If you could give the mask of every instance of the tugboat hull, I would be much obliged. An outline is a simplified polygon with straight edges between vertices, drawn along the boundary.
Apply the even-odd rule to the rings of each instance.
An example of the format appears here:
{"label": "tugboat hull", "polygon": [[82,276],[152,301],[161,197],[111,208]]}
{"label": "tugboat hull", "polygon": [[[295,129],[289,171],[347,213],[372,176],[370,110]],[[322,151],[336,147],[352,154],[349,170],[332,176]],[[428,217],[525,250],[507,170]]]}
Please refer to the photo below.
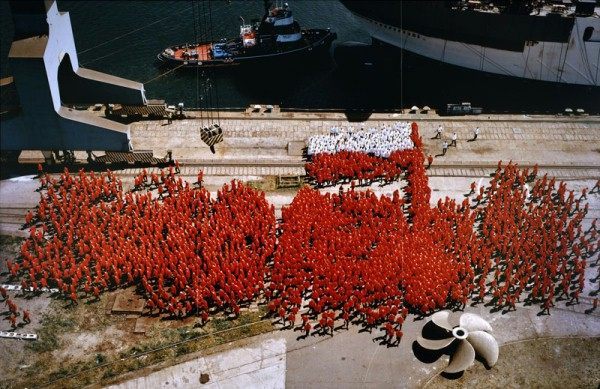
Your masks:
{"label": "tugboat hull", "polygon": [[[229,56],[222,58],[215,58],[208,52],[208,48],[213,46],[211,42],[207,42],[188,45],[177,45],[166,49],[157,56],[158,60],[167,65],[174,67],[215,68],[228,68],[235,67],[246,64],[255,64],[265,62],[284,60],[303,59],[325,51],[329,49],[332,43],[337,37],[336,33],[324,29],[322,30],[302,30],[302,37],[305,44],[294,47],[281,48],[270,51],[256,51],[249,50],[245,53],[235,56]],[[196,48],[197,58],[182,58],[177,56],[178,51],[188,47]]]}

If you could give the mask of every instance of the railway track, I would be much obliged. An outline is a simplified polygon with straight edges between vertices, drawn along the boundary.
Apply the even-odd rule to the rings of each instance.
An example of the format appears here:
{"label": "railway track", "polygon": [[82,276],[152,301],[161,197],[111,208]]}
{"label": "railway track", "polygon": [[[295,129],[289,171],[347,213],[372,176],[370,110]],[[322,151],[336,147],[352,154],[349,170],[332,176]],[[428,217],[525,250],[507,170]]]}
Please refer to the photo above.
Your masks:
{"label": "railway track", "polygon": [[[196,177],[199,170],[203,170],[205,176],[305,176],[304,164],[305,160],[285,158],[281,159],[259,159],[251,157],[247,158],[222,159],[180,160],[181,166],[180,175],[186,177]],[[433,177],[483,177],[488,176],[496,170],[496,163],[481,163],[477,164],[465,163],[445,163],[436,161],[428,170],[428,176]],[[597,179],[600,175],[600,165],[538,164],[538,173],[565,180]],[[148,172],[157,170],[162,167],[155,165],[128,165],[118,164],[90,165],[86,163],[78,163],[72,166],[71,170],[76,171],[82,168],[87,170],[102,171],[110,169],[118,173],[121,177],[126,178],[137,175],[145,168]],[[32,167],[40,161],[33,159],[21,162],[31,163]],[[60,164],[53,168],[58,174],[63,170]],[[518,164],[523,168],[533,168],[531,164]],[[29,174],[36,173],[32,169]]]}
{"label": "railway track", "polygon": [[[305,176],[304,166],[305,162],[301,160],[275,160],[242,158],[234,159],[209,160],[182,162],[179,175],[182,179],[192,182],[196,180],[198,171],[203,170],[205,178],[214,177],[255,177],[278,176]],[[445,164],[441,163],[432,165],[427,171],[428,177],[487,177],[496,170],[497,164]],[[538,175],[547,174],[560,180],[572,181],[589,180],[597,180],[600,175],[600,166],[590,165],[573,166],[569,165],[543,165],[538,165]],[[100,168],[96,164],[93,170],[99,172],[110,168],[121,178],[126,185],[132,181],[134,176],[138,175],[144,168],[148,172],[159,171],[162,167],[154,165],[140,166],[134,166],[122,168],[108,164]],[[14,228],[21,225],[29,207],[20,207],[4,206],[0,204],[0,224]],[[600,213],[600,209],[592,207],[586,218],[595,218]],[[70,170],[75,171],[82,168],[89,170],[90,164],[75,164]],[[56,166],[54,176],[58,176],[63,169]],[[533,166],[519,165],[524,168],[530,168]],[[29,174],[35,173],[31,170]]]}
{"label": "railway track", "polygon": [[[182,163],[180,175],[187,177],[196,177],[199,170],[204,171],[204,176],[305,176],[304,161],[229,160],[209,160],[207,161],[197,161],[186,163]],[[428,176],[433,177],[483,177],[488,176],[496,170],[497,164],[468,165],[464,164],[434,164],[428,171]],[[588,165],[583,166],[561,165],[538,165],[538,173],[565,180],[599,179],[600,175],[600,166]],[[139,174],[145,168],[141,167],[133,167],[117,171],[123,178]],[[145,167],[147,172],[160,169],[156,167]],[[534,166],[520,165],[524,168],[531,168]]]}

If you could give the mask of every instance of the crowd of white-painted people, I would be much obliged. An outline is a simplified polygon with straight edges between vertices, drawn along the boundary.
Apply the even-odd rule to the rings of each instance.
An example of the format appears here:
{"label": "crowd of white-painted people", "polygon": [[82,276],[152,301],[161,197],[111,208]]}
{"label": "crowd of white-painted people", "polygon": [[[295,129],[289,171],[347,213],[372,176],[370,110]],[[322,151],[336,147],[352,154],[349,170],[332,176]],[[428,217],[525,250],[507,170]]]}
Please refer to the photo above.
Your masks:
{"label": "crowd of white-painted people", "polygon": [[309,156],[326,153],[332,154],[343,151],[354,152],[362,152],[384,158],[388,158],[392,152],[402,150],[412,149],[414,144],[410,137],[411,133],[411,123],[407,122],[397,122],[390,126],[384,125],[380,128],[371,127],[367,129],[356,130],[351,126],[345,128],[335,126],[331,127],[329,135],[317,135],[310,138],[307,147],[307,155]]}

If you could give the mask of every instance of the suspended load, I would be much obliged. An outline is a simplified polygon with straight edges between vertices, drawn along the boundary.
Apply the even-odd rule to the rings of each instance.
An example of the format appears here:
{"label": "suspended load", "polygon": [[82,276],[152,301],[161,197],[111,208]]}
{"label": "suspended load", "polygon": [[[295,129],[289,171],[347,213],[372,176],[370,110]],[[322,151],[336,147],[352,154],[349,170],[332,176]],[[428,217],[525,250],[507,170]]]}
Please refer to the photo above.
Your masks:
{"label": "suspended load", "polygon": [[213,124],[212,126],[203,128],[201,130],[201,138],[210,148],[213,153],[215,154],[214,145],[223,141],[223,132],[221,128],[218,124]]}

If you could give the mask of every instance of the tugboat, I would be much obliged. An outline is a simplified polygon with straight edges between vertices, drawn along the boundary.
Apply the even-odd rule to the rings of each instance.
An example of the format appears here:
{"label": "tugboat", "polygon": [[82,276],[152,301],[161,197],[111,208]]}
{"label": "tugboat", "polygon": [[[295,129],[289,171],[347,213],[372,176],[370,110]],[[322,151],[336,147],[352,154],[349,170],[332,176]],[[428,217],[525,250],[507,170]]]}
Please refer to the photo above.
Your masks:
{"label": "tugboat", "polygon": [[184,44],[168,47],[158,55],[158,59],[172,66],[195,67],[207,68],[212,67],[229,67],[247,63],[294,57],[304,57],[328,49],[337,35],[329,29],[301,29],[299,23],[295,21],[288,3],[274,7],[270,1],[265,0],[265,13],[261,21],[251,24],[246,24],[242,18],[239,36],[232,39],[224,39],[218,42],[205,42],[190,44]]}

